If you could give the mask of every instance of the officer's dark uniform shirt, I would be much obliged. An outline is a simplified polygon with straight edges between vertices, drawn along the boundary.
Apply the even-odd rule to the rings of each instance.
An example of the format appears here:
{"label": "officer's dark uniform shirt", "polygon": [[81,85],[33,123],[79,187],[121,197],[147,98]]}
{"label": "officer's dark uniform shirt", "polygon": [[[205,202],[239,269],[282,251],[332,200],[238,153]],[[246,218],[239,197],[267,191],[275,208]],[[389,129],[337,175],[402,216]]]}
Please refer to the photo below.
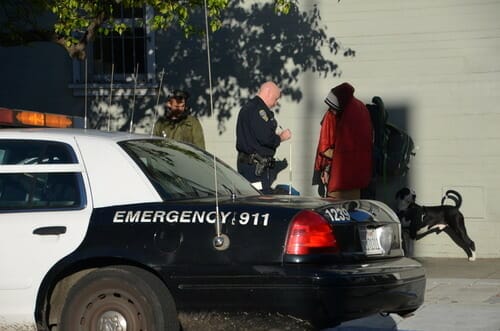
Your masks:
{"label": "officer's dark uniform shirt", "polygon": [[274,113],[267,107],[260,97],[256,96],[242,107],[238,116],[236,132],[236,147],[238,151],[248,154],[256,153],[263,157],[273,157],[281,141],[279,136],[276,133],[277,123],[274,117]]}

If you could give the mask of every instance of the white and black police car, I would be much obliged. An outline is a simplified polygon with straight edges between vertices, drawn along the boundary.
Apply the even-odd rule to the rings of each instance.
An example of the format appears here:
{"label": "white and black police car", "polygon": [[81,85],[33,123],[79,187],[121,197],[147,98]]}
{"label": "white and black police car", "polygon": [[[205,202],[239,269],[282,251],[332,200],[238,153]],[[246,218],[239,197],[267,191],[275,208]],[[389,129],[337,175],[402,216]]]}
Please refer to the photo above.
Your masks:
{"label": "white and black police car", "polygon": [[91,330],[179,330],[179,312],[202,311],[276,312],[310,321],[317,328],[333,326],[343,321],[378,313],[409,314],[422,306],[426,281],[424,268],[417,262],[402,255],[400,224],[395,214],[383,203],[365,200],[345,201],[298,196],[262,195],[234,170],[208,153],[186,144],[151,136],[73,129],[25,129],[0,129],[0,329],[84,331]]}

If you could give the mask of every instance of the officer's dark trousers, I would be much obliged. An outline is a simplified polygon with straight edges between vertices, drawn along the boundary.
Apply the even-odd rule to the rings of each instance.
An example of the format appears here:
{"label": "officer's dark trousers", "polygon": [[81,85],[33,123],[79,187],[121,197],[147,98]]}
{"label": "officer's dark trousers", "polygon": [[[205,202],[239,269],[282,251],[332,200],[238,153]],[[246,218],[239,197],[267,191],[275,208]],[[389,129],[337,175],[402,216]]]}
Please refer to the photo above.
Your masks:
{"label": "officer's dark trousers", "polygon": [[255,173],[256,164],[249,164],[245,162],[237,162],[237,168],[238,172],[242,175],[249,181],[252,183],[261,182],[262,186],[262,192],[265,194],[271,194],[272,192],[271,185],[274,180],[275,176],[272,177],[272,172],[271,174],[272,169],[266,168],[263,172],[261,176],[256,176]]}

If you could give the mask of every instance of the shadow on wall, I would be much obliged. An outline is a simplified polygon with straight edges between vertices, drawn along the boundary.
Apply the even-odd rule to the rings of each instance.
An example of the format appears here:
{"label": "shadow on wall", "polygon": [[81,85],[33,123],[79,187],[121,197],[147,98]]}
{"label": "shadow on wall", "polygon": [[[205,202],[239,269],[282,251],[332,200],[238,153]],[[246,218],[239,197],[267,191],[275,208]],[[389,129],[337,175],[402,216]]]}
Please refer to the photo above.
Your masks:
{"label": "shadow on wall", "polygon": [[[272,4],[256,4],[244,7],[242,0],[233,0],[224,14],[224,25],[220,30],[210,35],[210,47],[214,112],[219,124],[218,128],[220,135],[226,131],[225,122],[237,114],[242,104],[255,93],[261,83],[267,80],[276,81],[282,88],[282,96],[298,103],[302,101],[304,95],[313,93],[298,87],[313,88],[314,84],[298,84],[299,75],[309,71],[317,73],[320,78],[330,78],[340,76],[340,68],[332,61],[333,55],[352,57],[356,55],[352,49],[342,47],[335,38],[327,35],[326,28],[320,24],[321,18],[319,9],[315,6],[308,12],[293,11],[287,15],[276,15]],[[167,92],[180,88],[191,92],[189,103],[193,113],[199,116],[211,116],[206,46],[204,36],[185,38],[178,29],[171,30],[158,32],[156,38],[157,45],[156,56],[157,72],[165,70],[163,82],[163,95],[159,97],[155,95],[136,98],[135,103],[131,96],[115,98],[113,102],[112,123],[117,123],[110,130],[128,131],[130,127],[130,118],[134,116],[134,131],[151,132],[151,126],[154,122],[156,100],[163,104]],[[375,198],[393,206],[395,192],[401,187],[408,186],[409,181],[408,174],[398,175],[379,174],[374,180]],[[404,106],[386,105],[388,121],[404,131],[408,128],[408,108]],[[92,127],[105,128],[108,116],[102,105],[106,103],[106,97],[96,97],[92,105],[93,110]],[[310,129],[311,123],[304,123],[305,134],[319,134]],[[204,25],[204,17],[200,14],[195,23],[202,29]]]}
{"label": "shadow on wall", "polygon": [[[276,81],[282,88],[282,96],[298,102],[303,98],[303,92],[296,86],[300,74],[307,71],[317,72],[320,76],[331,77],[338,76],[340,72],[338,66],[331,60],[332,55],[355,56],[354,50],[342,47],[334,37],[327,36],[326,29],[319,24],[321,19],[319,10],[316,6],[309,12],[292,11],[287,15],[277,15],[272,4],[259,4],[243,7],[243,0],[233,0],[224,14],[224,25],[220,30],[210,35],[210,47],[214,111],[219,123],[219,134],[226,130],[225,124],[228,119],[236,115],[242,103],[255,93],[261,83],[267,80]],[[208,72],[205,40],[201,35],[187,39],[176,28],[157,33],[157,72],[165,68],[164,91],[182,88],[190,91],[192,112],[199,116],[211,116],[210,107]],[[152,106],[142,103],[138,118],[152,116],[144,110]],[[200,15],[195,23],[202,28],[204,24],[204,18]],[[324,56],[322,51],[329,54]]]}
{"label": "shadow on wall", "polygon": [[398,190],[404,187],[411,187],[411,168],[412,162],[415,156],[414,143],[409,130],[410,110],[407,105],[399,105],[385,104],[385,108],[387,115],[385,130],[387,142],[385,152],[385,166],[376,172],[376,176],[374,180],[375,194],[376,199],[382,201],[394,209],[395,207],[395,195]]}

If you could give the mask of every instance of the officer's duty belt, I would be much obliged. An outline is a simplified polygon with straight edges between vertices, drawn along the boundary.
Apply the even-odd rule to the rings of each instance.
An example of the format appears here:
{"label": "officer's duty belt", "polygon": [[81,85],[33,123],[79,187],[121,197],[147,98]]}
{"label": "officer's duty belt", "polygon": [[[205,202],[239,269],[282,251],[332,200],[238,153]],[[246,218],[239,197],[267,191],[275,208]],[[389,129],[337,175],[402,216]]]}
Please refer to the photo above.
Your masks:
{"label": "officer's duty belt", "polygon": [[251,154],[247,154],[243,152],[238,152],[238,161],[242,163],[254,164],[257,163],[270,163],[274,161],[274,157],[263,157],[256,153]]}
{"label": "officer's duty belt", "polygon": [[252,155],[241,152],[238,152],[238,162],[243,163],[253,164],[253,161],[254,159]]}

